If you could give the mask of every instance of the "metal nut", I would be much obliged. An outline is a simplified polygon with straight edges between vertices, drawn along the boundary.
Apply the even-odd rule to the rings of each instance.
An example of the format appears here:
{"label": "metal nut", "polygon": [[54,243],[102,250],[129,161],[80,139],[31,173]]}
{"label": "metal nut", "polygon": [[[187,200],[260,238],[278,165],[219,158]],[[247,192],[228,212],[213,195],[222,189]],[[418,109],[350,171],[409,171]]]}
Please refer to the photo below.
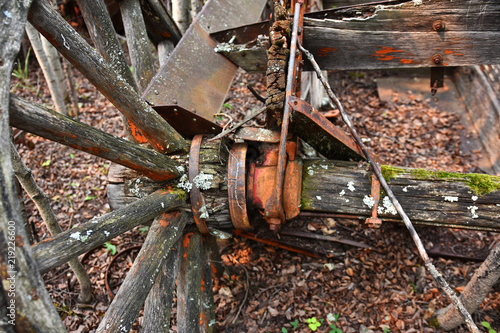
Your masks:
{"label": "metal nut", "polygon": [[443,31],[445,28],[445,22],[441,20],[436,20],[433,24],[432,26],[435,31]]}
{"label": "metal nut", "polygon": [[434,56],[433,54],[432,61],[436,64],[441,64],[443,61],[443,56],[440,54],[435,54]]}

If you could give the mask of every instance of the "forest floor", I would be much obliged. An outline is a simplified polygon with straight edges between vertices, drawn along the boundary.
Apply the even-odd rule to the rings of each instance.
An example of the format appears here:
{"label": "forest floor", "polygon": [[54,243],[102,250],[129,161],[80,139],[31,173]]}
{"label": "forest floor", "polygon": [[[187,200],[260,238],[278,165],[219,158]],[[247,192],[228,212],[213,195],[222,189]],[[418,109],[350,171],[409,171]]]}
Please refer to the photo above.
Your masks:
{"label": "forest floor", "polygon": [[[227,271],[214,286],[218,331],[223,332],[311,332],[313,317],[319,327],[316,332],[441,332],[427,324],[426,314],[448,305],[448,300],[438,290],[430,275],[425,272],[410,235],[401,224],[383,223],[381,229],[364,229],[358,219],[301,219],[293,223],[318,232],[324,230],[338,237],[371,245],[375,250],[362,249],[319,240],[317,245],[335,254],[328,258],[316,259],[235,237],[221,252]],[[395,96],[392,102],[381,102],[377,95],[376,79],[383,73],[340,73],[329,73],[332,84],[369,148],[386,164],[466,172],[476,171],[477,152],[465,152],[460,149],[460,138],[472,134],[464,133],[458,116],[429,107],[427,101],[414,99],[403,103]],[[29,134],[22,133],[16,137],[16,146],[38,183],[51,199],[52,207],[64,230],[110,211],[106,195],[106,182],[109,162]],[[87,269],[94,287],[94,300],[86,306],[76,302],[79,288],[75,278],[66,264],[43,275],[47,288],[69,332],[94,332],[112,300],[105,287],[106,271],[115,253],[142,244],[147,234],[147,227],[141,225],[80,257]],[[427,227],[417,227],[427,249],[441,249],[453,254],[484,259],[493,243],[500,240],[500,235],[495,233]],[[122,134],[122,124],[117,110],[85,79],[74,71],[81,112],[77,119],[116,136]],[[245,113],[262,106],[245,88],[249,83],[264,96],[263,76],[239,73],[234,81],[223,111],[230,114],[235,122],[243,118]],[[477,261],[433,257],[434,264],[454,289],[461,292],[481,262]],[[38,103],[50,105],[50,98],[41,72],[33,63],[28,80],[15,89],[15,93]],[[476,324],[487,320],[495,330],[500,330],[500,287],[498,283],[473,315]],[[24,195],[28,220],[33,229],[34,241],[38,242],[50,237],[33,203]],[[121,282],[133,261],[133,252],[127,252],[109,268],[112,281]],[[141,315],[131,331],[141,332]],[[452,332],[466,332],[465,325]],[[172,331],[177,327],[173,316]],[[262,124],[262,118],[253,123]],[[220,117],[223,122],[229,117]]]}

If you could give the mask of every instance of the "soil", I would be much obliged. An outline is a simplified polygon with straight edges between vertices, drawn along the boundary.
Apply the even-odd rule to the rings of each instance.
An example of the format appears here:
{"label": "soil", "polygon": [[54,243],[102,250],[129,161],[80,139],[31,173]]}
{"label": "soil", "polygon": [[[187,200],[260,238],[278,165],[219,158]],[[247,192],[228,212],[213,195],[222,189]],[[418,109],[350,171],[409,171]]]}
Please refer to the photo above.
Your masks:
{"label": "soil", "polygon": [[[448,300],[440,293],[430,275],[422,271],[422,263],[407,230],[400,224],[383,223],[380,229],[364,229],[357,219],[324,219],[301,218],[292,223],[297,227],[367,244],[374,249],[357,248],[326,241],[315,241],[315,246],[330,254],[317,259],[236,237],[220,253],[226,268],[225,274],[214,286],[217,325],[219,332],[312,332],[311,326],[319,325],[316,332],[441,332],[428,324],[425,314],[448,305]],[[378,98],[375,79],[384,73],[330,73],[331,83],[371,151],[387,164],[467,172],[478,171],[475,166],[476,153],[460,151],[460,136],[465,136],[458,116],[429,107],[427,101],[413,99],[404,103],[397,100],[385,103]],[[26,133],[15,132],[17,148],[39,184],[51,199],[52,207],[65,231],[109,210],[106,194],[106,179],[110,162]],[[88,305],[77,304],[78,283],[66,264],[43,275],[46,286],[65,325],[70,332],[94,332],[112,300],[105,287],[105,273],[113,257],[114,250],[119,252],[132,246],[143,244],[148,227],[140,226],[81,256],[94,287],[94,300]],[[419,227],[418,231],[428,250],[439,248],[453,254],[484,258],[500,236],[494,233],[426,227]],[[116,136],[122,134],[122,124],[117,110],[86,79],[74,71],[81,112],[77,119]],[[222,111],[229,115],[217,117],[223,125],[230,121],[239,122],[248,112],[263,106],[246,88],[249,83],[264,97],[265,78],[261,75],[238,72]],[[453,288],[460,292],[480,265],[479,261],[433,257],[434,264]],[[40,70],[32,61],[28,80],[15,89],[15,94],[50,107],[50,97]],[[493,329],[500,330],[500,287],[497,283],[473,316],[475,322],[488,321]],[[23,193],[28,221],[32,227],[35,243],[51,238],[34,204]],[[134,260],[129,252],[111,267],[113,283],[118,284]],[[142,312],[130,332],[141,332]],[[300,245],[300,239],[282,236],[283,241]],[[261,126],[265,120],[261,117],[249,124]],[[171,332],[176,332],[174,304]],[[452,332],[466,332],[465,325]],[[340,119],[331,119],[341,127]]]}

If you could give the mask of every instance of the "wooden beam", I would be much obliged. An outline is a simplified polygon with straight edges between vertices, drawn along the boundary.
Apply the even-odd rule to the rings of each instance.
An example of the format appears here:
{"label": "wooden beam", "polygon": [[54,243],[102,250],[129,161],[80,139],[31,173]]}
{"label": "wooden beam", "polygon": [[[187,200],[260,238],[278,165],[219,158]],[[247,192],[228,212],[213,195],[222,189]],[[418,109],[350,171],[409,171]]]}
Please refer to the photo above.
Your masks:
{"label": "wooden beam", "polygon": [[34,245],[32,249],[37,266],[41,272],[45,272],[51,269],[59,266],[71,259],[92,249],[136,226],[147,222],[161,214],[174,209],[180,206],[184,203],[186,196],[184,192],[180,190],[169,191],[165,190],[159,190],[146,197],[139,200],[123,208],[99,217],[95,217],[86,223],[66,231],[52,238]]}
{"label": "wooden beam", "polygon": [[65,57],[104,94],[134,126],[132,134],[135,128],[144,136],[155,150],[165,153],[188,150],[188,146],[182,137],[160,116],[154,110],[149,104],[140,97],[129,83],[114,71],[111,66],[56,12],[43,0],[34,0],[28,15],[30,21],[57,49]]}
{"label": "wooden beam", "polygon": [[10,113],[10,125],[37,135],[109,160],[140,172],[154,180],[165,180],[180,176],[179,168],[180,164],[166,156],[141,146],[111,135],[52,110],[47,109],[11,94]]}
{"label": "wooden beam", "polygon": [[184,229],[189,219],[188,213],[176,211],[177,212],[165,213],[155,219],[149,231],[145,241],[135,261],[99,326],[96,332],[129,332],[147,297],[149,292],[155,281],[162,266],[173,253],[171,253],[171,248],[182,235]]}
{"label": "wooden beam", "polygon": [[182,35],[175,22],[170,15],[163,2],[159,0],[140,0],[146,26],[151,39],[156,45],[166,39],[170,40],[176,44],[180,41]]}

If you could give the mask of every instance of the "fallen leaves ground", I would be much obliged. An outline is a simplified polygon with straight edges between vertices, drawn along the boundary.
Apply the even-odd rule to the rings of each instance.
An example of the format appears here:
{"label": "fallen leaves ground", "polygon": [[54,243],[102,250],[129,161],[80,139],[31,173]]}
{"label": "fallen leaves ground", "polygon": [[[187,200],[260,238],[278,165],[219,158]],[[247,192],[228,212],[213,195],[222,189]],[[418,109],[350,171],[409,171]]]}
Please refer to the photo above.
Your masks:
{"label": "fallen leaves ground", "polygon": [[[448,303],[428,274],[422,270],[421,261],[405,228],[398,224],[384,223],[380,229],[364,229],[350,220],[301,219],[293,222],[304,229],[310,223],[320,229],[326,223],[336,236],[371,244],[376,250],[357,249],[319,240],[316,245],[337,253],[331,258],[316,259],[237,238],[223,250],[222,257],[228,271],[214,288],[219,332],[311,332],[309,324],[317,328],[317,332],[336,332],[332,325],[344,332],[438,332],[425,321],[424,316],[429,307],[441,308]],[[457,116],[429,108],[424,101],[381,103],[377,96],[374,80],[378,74],[336,73],[330,77],[335,89],[371,150],[388,164],[468,172],[474,169],[474,155],[460,150],[459,144],[461,127]],[[108,161],[27,134],[18,138],[17,147],[39,184],[51,198],[52,207],[64,229],[83,223],[92,217],[110,211],[106,199],[106,179]],[[101,246],[81,257],[94,285],[94,301],[88,305],[77,305],[78,284],[66,264],[44,275],[44,280],[65,325],[72,332],[94,332],[111,301],[104,285],[105,271],[112,258],[110,251]],[[428,248],[440,247],[449,251],[472,256],[486,255],[497,234],[423,227],[418,230]],[[75,72],[82,112],[78,119],[117,136],[122,132],[118,112],[84,79]],[[237,123],[247,112],[262,106],[248,91],[245,85],[250,84],[264,96],[262,76],[238,74],[224,109]],[[460,291],[471,277],[480,262],[434,258],[434,262],[452,287]],[[488,321],[494,329],[500,330],[500,288],[497,284],[473,316],[476,322]],[[47,103],[49,99],[40,70],[31,70],[30,79],[35,89],[39,88],[43,99],[35,96],[31,90],[18,87],[16,93],[40,103]],[[144,228],[137,228],[110,241],[118,251],[143,243],[146,233]],[[26,198],[27,219],[33,226],[37,241],[50,238],[34,205]],[[114,268],[114,279],[123,278],[125,269],[131,266],[133,258],[127,257]],[[132,331],[139,332],[142,317],[138,317]],[[253,125],[261,125],[264,119],[260,118]],[[462,326],[453,332],[466,332]]]}

